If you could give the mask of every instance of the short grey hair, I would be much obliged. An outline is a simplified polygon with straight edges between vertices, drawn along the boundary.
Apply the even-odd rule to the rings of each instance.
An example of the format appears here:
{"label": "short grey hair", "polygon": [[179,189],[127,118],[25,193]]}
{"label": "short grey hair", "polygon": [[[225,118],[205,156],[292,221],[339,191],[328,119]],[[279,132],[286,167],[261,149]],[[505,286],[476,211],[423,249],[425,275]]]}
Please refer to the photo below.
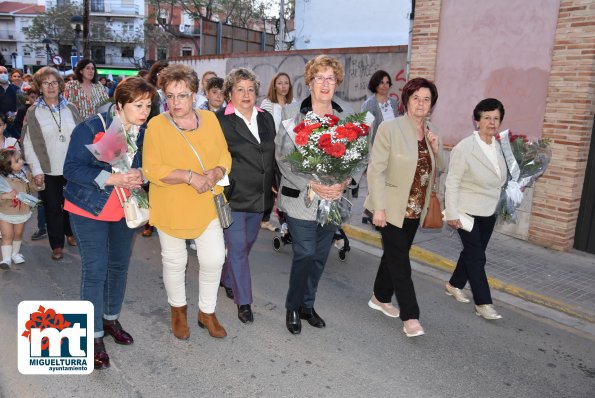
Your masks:
{"label": "short grey hair", "polygon": [[252,70],[245,68],[237,68],[230,71],[226,77],[224,82],[223,89],[224,97],[228,103],[230,99],[231,92],[236,83],[242,80],[248,80],[253,82],[254,84],[256,96],[258,97],[259,91],[260,83],[256,74]]}

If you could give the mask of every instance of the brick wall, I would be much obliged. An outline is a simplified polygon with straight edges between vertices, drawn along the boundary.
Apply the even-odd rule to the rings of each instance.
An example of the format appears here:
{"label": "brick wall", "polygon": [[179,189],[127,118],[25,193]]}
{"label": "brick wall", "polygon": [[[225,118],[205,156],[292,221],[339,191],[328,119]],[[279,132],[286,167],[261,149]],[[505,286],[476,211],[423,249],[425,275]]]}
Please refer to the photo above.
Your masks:
{"label": "brick wall", "polygon": [[591,0],[570,0],[561,2],[553,52],[552,68],[549,80],[545,115],[543,129],[543,137],[551,139],[553,155],[552,161],[545,175],[538,180],[535,187],[529,233],[529,241],[559,250],[569,250],[573,244],[593,125],[593,116],[595,101],[595,3]]}
{"label": "brick wall", "polygon": [[[552,140],[553,158],[546,173],[535,185],[528,240],[537,244],[559,250],[569,250],[573,244],[592,132],[595,107],[595,3],[591,0],[561,0],[549,80],[543,130],[543,137]],[[412,43],[411,77],[421,76],[433,80],[435,75],[440,12],[442,0],[419,0],[416,4]]]}
{"label": "brick wall", "polygon": [[414,19],[411,52],[410,78],[419,77],[423,77],[434,81],[437,53],[437,49],[441,4],[442,0],[417,0]]}

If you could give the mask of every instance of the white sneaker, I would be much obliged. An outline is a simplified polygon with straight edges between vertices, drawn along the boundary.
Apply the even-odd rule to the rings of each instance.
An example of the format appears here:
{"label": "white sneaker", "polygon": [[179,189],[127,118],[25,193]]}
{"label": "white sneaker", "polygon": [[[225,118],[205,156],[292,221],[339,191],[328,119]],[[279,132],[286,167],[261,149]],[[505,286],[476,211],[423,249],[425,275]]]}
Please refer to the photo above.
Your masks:
{"label": "white sneaker", "polygon": [[492,304],[486,304],[484,305],[475,305],[475,311],[476,315],[483,317],[484,319],[493,320],[500,319],[503,317],[497,313]]}
{"label": "white sneaker", "polygon": [[0,261],[0,269],[5,270],[7,270],[11,268],[10,265],[10,259],[8,262],[3,260],[4,261]]}
{"label": "white sneaker", "polygon": [[25,260],[24,256],[20,253],[14,253],[16,254],[12,254],[12,262],[15,264],[21,264],[25,262]]}
{"label": "white sneaker", "polygon": [[393,318],[398,318],[400,314],[399,309],[393,306],[392,303],[382,303],[377,300],[374,294],[369,301],[368,306],[373,309],[380,311],[387,316]]}
{"label": "white sneaker", "polygon": [[423,328],[417,319],[409,319],[411,320],[404,321],[403,331],[406,335],[408,337],[414,337],[421,336],[425,334],[425,332]]}
{"label": "white sneaker", "polygon": [[193,241],[192,241],[189,246],[191,250],[195,251],[197,250],[196,243]]}
{"label": "white sneaker", "polygon": [[445,286],[445,294],[453,297],[458,301],[462,303],[469,303],[470,301],[462,290],[453,286],[448,282],[447,282]]}

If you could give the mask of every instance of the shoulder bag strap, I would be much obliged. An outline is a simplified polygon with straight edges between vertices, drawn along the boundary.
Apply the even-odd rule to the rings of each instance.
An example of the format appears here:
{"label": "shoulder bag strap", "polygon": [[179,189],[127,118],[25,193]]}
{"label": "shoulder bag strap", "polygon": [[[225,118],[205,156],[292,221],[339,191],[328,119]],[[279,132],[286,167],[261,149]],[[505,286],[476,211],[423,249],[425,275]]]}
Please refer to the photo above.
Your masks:
{"label": "shoulder bag strap", "polygon": [[[169,112],[164,112],[164,114],[167,119],[170,123],[180,134],[182,136],[193,152],[198,160],[201,167],[204,173],[206,174],[206,170],[202,161],[198,153],[192,144],[183,132],[177,125],[173,120],[170,115]],[[216,195],[214,190],[215,189],[211,188],[211,192],[215,195]]]}

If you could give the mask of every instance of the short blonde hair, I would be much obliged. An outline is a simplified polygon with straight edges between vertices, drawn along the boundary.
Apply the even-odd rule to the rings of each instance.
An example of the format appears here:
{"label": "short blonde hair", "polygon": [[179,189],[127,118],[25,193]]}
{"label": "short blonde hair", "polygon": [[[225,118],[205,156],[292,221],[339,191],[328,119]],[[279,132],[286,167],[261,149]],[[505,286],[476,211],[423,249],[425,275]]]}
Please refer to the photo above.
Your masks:
{"label": "short blonde hair", "polygon": [[158,85],[164,92],[168,85],[175,82],[185,82],[192,93],[196,93],[198,91],[199,81],[197,73],[189,66],[182,64],[171,64],[159,72]]}
{"label": "short blonde hair", "polygon": [[256,97],[259,95],[259,91],[260,83],[256,75],[252,70],[245,68],[236,68],[231,71],[226,77],[224,83],[223,90],[225,99],[229,102],[230,98],[231,92],[235,84],[242,80],[246,80],[250,81],[254,83]]}
{"label": "short blonde hair", "polygon": [[324,54],[322,54],[307,62],[305,66],[304,78],[306,85],[309,85],[314,78],[314,75],[320,71],[320,70],[328,67],[332,69],[336,79],[336,84],[339,85],[343,82],[344,76],[344,72],[343,67],[338,59],[330,57]]}
{"label": "short blonde hair", "polygon": [[50,76],[55,77],[58,82],[60,92],[64,92],[65,83],[63,78],[58,71],[54,68],[49,66],[45,66],[38,70],[33,76],[33,80],[31,84],[32,89],[36,91],[42,95],[42,91],[41,89],[43,81]]}

